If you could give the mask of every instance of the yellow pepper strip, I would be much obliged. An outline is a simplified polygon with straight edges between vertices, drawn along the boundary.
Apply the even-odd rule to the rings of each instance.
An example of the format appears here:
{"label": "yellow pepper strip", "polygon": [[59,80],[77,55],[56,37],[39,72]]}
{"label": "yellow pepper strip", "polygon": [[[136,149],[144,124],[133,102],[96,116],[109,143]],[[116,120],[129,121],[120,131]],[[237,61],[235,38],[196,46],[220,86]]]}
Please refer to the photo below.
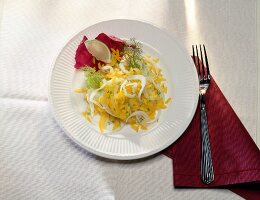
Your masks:
{"label": "yellow pepper strip", "polygon": [[102,67],[102,66],[99,61],[98,65],[98,69],[101,69]]}
{"label": "yellow pepper strip", "polygon": [[153,60],[156,64],[159,60],[159,58],[154,58]]}
{"label": "yellow pepper strip", "polygon": [[112,52],[112,58],[110,64],[110,66],[114,67],[116,65],[117,61],[117,60],[114,54]]}
{"label": "yellow pepper strip", "polygon": [[143,130],[147,130],[148,129],[145,125],[141,124],[140,123],[140,128]]}
{"label": "yellow pepper strip", "polygon": [[161,87],[163,92],[166,93],[167,93],[168,89],[167,90],[167,85],[166,87],[163,83]]}
{"label": "yellow pepper strip", "polygon": [[113,48],[111,48],[112,53],[116,54],[116,50]]}
{"label": "yellow pepper strip", "polygon": [[116,119],[115,120],[113,128],[113,131],[119,128],[121,123],[120,124],[120,120]]}
{"label": "yellow pepper strip", "polygon": [[135,130],[137,133],[139,130],[139,125],[137,124],[130,124],[131,128]]}
{"label": "yellow pepper strip", "polygon": [[87,92],[87,88],[78,88],[73,91],[76,93],[86,93]]}
{"label": "yellow pepper strip", "polygon": [[106,113],[104,112],[100,114],[99,128],[101,132],[102,133],[103,133],[105,128],[106,128],[107,124],[107,119],[108,121],[109,115]]}
{"label": "yellow pepper strip", "polygon": [[121,60],[120,53],[118,49],[116,50],[112,48],[111,47],[112,55],[114,55],[114,56],[118,62],[119,61]]}
{"label": "yellow pepper strip", "polygon": [[165,102],[165,104],[168,104],[172,99],[173,98],[168,98]]}
{"label": "yellow pepper strip", "polygon": [[90,123],[91,121],[91,120],[89,116],[88,116],[86,112],[82,112],[82,114],[86,120],[87,119]]}
{"label": "yellow pepper strip", "polygon": [[[94,111],[94,115],[95,117],[98,113],[98,109],[95,108]],[[96,105],[95,104],[95,106],[96,106]]]}

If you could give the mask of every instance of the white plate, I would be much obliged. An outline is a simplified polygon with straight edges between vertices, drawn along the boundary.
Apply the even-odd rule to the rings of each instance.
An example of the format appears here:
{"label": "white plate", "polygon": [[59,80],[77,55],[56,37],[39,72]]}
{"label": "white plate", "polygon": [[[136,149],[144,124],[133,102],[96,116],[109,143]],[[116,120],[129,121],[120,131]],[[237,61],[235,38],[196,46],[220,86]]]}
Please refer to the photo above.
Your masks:
{"label": "white plate", "polygon": [[[72,38],[62,50],[57,58],[50,75],[49,88],[49,99],[53,108],[55,119],[69,137],[80,146],[93,153],[104,157],[124,160],[142,158],[156,153],[167,147],[179,138],[191,121],[196,109],[198,98],[198,81],[195,68],[189,55],[185,53],[176,40],[158,28],[150,24],[138,21],[122,19],[100,22],[91,26],[82,31]],[[143,42],[144,52],[160,58],[159,65],[163,67],[163,72],[167,79],[168,93],[173,99],[166,110],[163,110],[160,116],[159,121],[153,128],[146,132],[142,133],[136,133],[126,127],[115,133],[108,135],[104,135],[98,132],[97,128],[86,121],[81,114],[84,104],[81,96],[72,92],[75,88],[83,84],[82,75],[80,72],[76,72],[73,66],[75,62],[74,58],[77,47],[85,34],[89,38],[94,38],[101,32],[112,34],[121,38],[129,38],[134,37]]]}

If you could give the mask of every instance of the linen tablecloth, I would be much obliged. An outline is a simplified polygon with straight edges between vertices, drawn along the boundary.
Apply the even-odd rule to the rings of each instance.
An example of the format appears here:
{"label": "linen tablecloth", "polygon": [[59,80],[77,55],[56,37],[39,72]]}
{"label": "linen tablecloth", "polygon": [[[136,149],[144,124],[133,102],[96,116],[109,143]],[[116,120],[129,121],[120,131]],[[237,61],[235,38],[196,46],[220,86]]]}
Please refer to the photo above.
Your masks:
{"label": "linen tablecloth", "polygon": [[207,46],[209,61],[214,78],[254,140],[257,140],[257,75],[256,0],[227,0],[213,1],[177,0],[121,1],[117,0],[103,1],[99,0],[91,1],[61,1],[43,0],[39,1],[27,0],[22,1],[12,0],[1,0],[0,5],[0,175],[0,199],[10,200],[31,199],[242,199],[237,195],[225,189],[174,189],[172,182],[172,160],[162,155],[157,155],[149,158],[136,161],[113,161],[95,156],[82,149],[68,139],[53,118],[47,98],[48,84],[48,73],[58,53],[69,39],[75,34],[90,25],[108,19],[124,18],[145,20],[154,24],[176,37],[186,50],[190,53],[192,44],[203,43]]}

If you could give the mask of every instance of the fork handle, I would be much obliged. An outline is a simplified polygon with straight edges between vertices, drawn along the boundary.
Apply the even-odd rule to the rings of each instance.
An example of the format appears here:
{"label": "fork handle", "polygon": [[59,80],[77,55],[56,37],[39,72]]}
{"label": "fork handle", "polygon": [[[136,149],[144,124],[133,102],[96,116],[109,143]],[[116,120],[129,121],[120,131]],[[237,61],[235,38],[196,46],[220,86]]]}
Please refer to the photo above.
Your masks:
{"label": "fork handle", "polygon": [[202,140],[201,147],[202,148],[201,155],[201,179],[203,183],[208,184],[214,181],[214,176],[213,165],[212,161],[210,145],[209,136],[208,125],[206,111],[205,98],[205,94],[201,94],[200,97],[200,102],[201,122],[201,136]]}

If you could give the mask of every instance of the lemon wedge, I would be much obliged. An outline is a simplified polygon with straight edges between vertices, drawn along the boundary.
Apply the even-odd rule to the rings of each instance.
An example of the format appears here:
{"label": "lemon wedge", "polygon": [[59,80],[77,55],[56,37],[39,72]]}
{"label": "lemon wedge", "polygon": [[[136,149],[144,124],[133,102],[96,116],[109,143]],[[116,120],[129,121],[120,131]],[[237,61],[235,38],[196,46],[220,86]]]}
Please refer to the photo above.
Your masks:
{"label": "lemon wedge", "polygon": [[86,47],[91,54],[98,60],[102,61],[106,63],[110,63],[111,61],[111,53],[107,45],[100,41],[95,39],[91,40],[88,40],[84,42]]}

